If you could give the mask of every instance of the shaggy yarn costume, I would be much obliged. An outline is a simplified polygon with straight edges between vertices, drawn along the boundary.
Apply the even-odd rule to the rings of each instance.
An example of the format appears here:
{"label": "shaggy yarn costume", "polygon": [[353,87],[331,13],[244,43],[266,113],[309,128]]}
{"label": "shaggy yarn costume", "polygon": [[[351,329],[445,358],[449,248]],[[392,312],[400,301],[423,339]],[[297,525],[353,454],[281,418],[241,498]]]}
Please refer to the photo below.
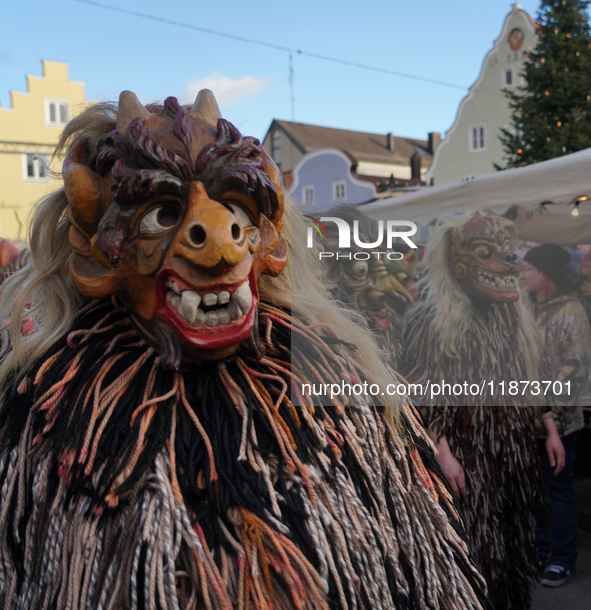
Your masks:
{"label": "shaggy yarn costume", "polygon": [[[521,321],[518,312],[512,303],[491,303],[486,313],[474,308],[468,329],[459,346],[459,359],[453,359],[441,355],[438,342],[431,329],[430,324],[434,317],[434,312],[426,303],[422,302],[409,310],[405,319],[403,342],[404,346],[402,368],[404,376],[413,383],[422,383],[425,389],[427,380],[440,383],[443,379],[450,384],[457,383],[462,384],[462,393],[455,395],[451,392],[443,393],[432,400],[429,395],[416,395],[416,403],[423,405],[435,404],[439,406],[466,404],[477,400],[478,404],[490,406],[504,406],[509,400],[513,406],[525,407],[531,404],[531,396],[520,391],[514,396],[509,396],[507,381],[528,379],[523,354],[514,346]],[[464,388],[464,382],[478,385],[480,390],[476,397],[470,398]],[[506,380],[504,397],[497,382]],[[493,393],[490,385],[493,380]]]}
{"label": "shaggy yarn costume", "polygon": [[[249,608],[487,608],[484,583],[470,560],[448,489],[442,481],[423,429],[410,407],[403,410],[400,433],[387,422],[380,408],[336,403],[329,407],[293,406],[287,389],[312,380],[328,382],[348,371],[337,340],[326,328],[312,330],[283,310],[261,302],[257,333],[267,352],[261,360],[247,347],[224,361],[186,365],[178,371],[163,368],[160,357],[137,333],[126,310],[114,298],[92,301],[80,311],[73,328],[36,363],[27,376],[4,391],[0,411],[0,608],[111,608],[212,609]],[[291,372],[290,355],[300,364],[302,373]],[[307,345],[306,358],[297,349],[298,336]]]}
{"label": "shaggy yarn costume", "polygon": [[471,323],[460,345],[460,361],[440,355],[438,344],[430,329],[433,313],[426,303],[421,303],[409,311],[405,321],[403,373],[410,382],[426,384],[428,379],[434,382],[481,384],[485,381],[484,392],[477,397],[479,403],[487,406],[469,406],[476,398],[469,395],[427,397],[417,398],[422,407],[425,424],[447,438],[452,453],[466,472],[467,496],[459,505],[474,554],[487,583],[494,607],[499,610],[529,610],[533,583],[537,580],[537,557],[534,544],[534,509],[539,500],[540,472],[534,441],[535,409],[528,405],[527,396],[510,396],[512,406],[502,406],[509,399],[500,395],[496,385],[494,396],[490,393],[488,381],[528,379],[522,354],[515,347],[519,319],[513,303],[493,303],[485,314],[474,308]]}

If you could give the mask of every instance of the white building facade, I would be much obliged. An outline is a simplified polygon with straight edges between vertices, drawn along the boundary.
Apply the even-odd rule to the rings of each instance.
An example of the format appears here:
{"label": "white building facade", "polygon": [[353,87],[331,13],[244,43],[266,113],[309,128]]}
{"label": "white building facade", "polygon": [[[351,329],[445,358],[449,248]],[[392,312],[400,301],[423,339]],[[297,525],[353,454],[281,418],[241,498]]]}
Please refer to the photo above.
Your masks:
{"label": "white building facade", "polygon": [[522,9],[521,4],[515,3],[506,18],[500,35],[485,58],[479,77],[460,104],[455,121],[436,150],[432,165],[426,175],[427,184],[431,181],[436,185],[473,175],[495,171],[494,163],[500,166],[505,165],[503,148],[499,138],[501,128],[512,129],[510,103],[503,91],[523,85],[523,79],[520,75],[528,53],[536,46],[536,25],[530,15]]}

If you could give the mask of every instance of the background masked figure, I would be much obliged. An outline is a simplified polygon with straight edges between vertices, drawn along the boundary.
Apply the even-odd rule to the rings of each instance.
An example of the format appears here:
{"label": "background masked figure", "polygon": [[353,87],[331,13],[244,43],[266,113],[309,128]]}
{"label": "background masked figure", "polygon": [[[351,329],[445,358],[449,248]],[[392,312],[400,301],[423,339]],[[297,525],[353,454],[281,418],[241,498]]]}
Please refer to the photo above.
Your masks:
{"label": "background masked figure", "polygon": [[[543,354],[535,323],[519,299],[517,285],[517,259],[511,248],[515,232],[511,222],[477,213],[472,217],[444,220],[430,238],[425,254],[424,276],[419,285],[422,300],[406,314],[403,339],[404,347],[401,372],[410,383],[447,382],[451,386],[443,395],[425,395],[417,399],[432,438],[437,441],[438,459],[460,500],[462,516],[481,569],[489,585],[495,609],[529,609],[531,587],[537,576],[537,558],[534,545],[534,512],[538,501],[539,469],[534,428],[535,413],[532,405],[540,402],[540,398],[528,393],[508,396],[508,383],[512,380],[542,380]],[[549,431],[549,451],[556,467],[561,467],[564,454],[549,412],[544,421]],[[500,395],[498,383],[505,381],[506,396]],[[475,396],[467,389],[473,384],[478,388]],[[451,388],[455,384],[462,389],[455,394]]]}
{"label": "background masked figure", "polygon": [[[323,217],[337,217],[346,221],[354,231],[351,248],[339,249],[338,228],[334,222],[327,221],[325,225],[328,235],[328,242],[323,244],[325,251],[333,253],[333,257],[322,257],[328,269],[328,276],[338,287],[335,297],[348,304],[363,315],[390,363],[396,369],[400,360],[402,345],[400,341],[404,314],[410,304],[414,302],[414,290],[415,252],[404,244],[396,244],[396,248],[388,250],[385,236],[379,235],[378,222],[366,216],[355,207],[343,205],[323,213]],[[356,235],[359,243],[354,240]]]}
{"label": "background masked figure", "polygon": [[22,266],[26,259],[28,253],[26,250],[22,251],[11,242],[5,239],[0,239],[0,282],[4,281],[10,274]]}
{"label": "background masked figure", "polygon": [[[211,91],[202,91],[191,109],[168,97],[162,106],[144,107],[131,92],[122,93],[118,107],[104,104],[90,108],[66,128],[60,145],[67,150],[63,188],[41,202],[32,226],[30,263],[7,280],[0,307],[3,325],[0,376],[0,608],[360,608],[486,608],[484,583],[470,560],[448,489],[440,478],[429,441],[409,406],[369,406],[359,398],[338,397],[321,407],[298,394],[303,381],[365,380],[383,387],[391,380],[377,355],[376,345],[328,298],[321,273],[306,248],[303,220],[289,229],[290,209],[284,207],[280,172],[256,139],[243,136],[221,117]],[[290,339],[293,333],[307,343],[305,362]],[[290,315],[291,298],[299,294],[300,318]],[[28,316],[35,321],[35,330],[23,334],[21,321]]]}

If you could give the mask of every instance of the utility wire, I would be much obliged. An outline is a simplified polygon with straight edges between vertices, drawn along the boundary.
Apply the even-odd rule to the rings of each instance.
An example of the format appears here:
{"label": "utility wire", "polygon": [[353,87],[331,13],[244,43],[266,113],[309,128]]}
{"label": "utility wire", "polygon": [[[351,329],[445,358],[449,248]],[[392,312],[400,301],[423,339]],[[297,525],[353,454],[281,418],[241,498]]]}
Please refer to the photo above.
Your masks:
{"label": "utility wire", "polygon": [[295,108],[294,85],[294,78],[293,61],[293,57],[291,51],[289,54],[289,74],[290,90],[291,106],[292,118],[292,122],[295,122]]}
{"label": "utility wire", "polygon": [[292,54],[294,53],[313,58],[385,74],[392,75],[452,88],[464,90],[465,91],[467,87],[414,75],[344,60],[324,55],[291,48],[235,35],[228,34],[182,22],[169,19],[145,13],[126,9],[105,4],[91,0],[75,0],[77,2],[113,11],[192,30],[229,39],[270,48]]}

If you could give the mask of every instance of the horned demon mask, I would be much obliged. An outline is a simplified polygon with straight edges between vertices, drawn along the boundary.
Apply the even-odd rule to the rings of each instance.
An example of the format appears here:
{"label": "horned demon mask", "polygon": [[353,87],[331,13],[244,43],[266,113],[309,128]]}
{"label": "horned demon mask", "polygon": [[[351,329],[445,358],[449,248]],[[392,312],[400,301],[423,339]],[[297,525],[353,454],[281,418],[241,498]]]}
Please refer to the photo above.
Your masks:
{"label": "horned demon mask", "polygon": [[79,292],[92,299],[116,295],[130,312],[136,328],[148,342],[155,346],[168,366],[178,367],[182,359],[217,359],[232,355],[251,334],[255,325],[258,300],[257,278],[262,274],[279,275],[287,264],[288,248],[282,230],[283,201],[280,171],[256,138],[242,136],[233,125],[222,119],[212,92],[203,89],[190,110],[182,108],[174,97],[169,97],[159,111],[152,113],[128,90],[120,95],[116,129],[98,139],[96,155],[86,162],[88,141],[76,142],[65,161],[63,173],[71,223],[69,238],[74,250],[70,262],[70,272]]}
{"label": "horned demon mask", "polygon": [[452,272],[459,282],[463,291],[475,302],[485,304],[491,301],[509,302],[519,300],[517,277],[518,272],[517,257],[513,250],[512,244],[515,238],[515,230],[512,223],[508,223],[503,219],[487,215],[482,216],[477,211],[473,218],[466,222],[462,230],[454,228],[450,234],[449,249],[449,259]]}

